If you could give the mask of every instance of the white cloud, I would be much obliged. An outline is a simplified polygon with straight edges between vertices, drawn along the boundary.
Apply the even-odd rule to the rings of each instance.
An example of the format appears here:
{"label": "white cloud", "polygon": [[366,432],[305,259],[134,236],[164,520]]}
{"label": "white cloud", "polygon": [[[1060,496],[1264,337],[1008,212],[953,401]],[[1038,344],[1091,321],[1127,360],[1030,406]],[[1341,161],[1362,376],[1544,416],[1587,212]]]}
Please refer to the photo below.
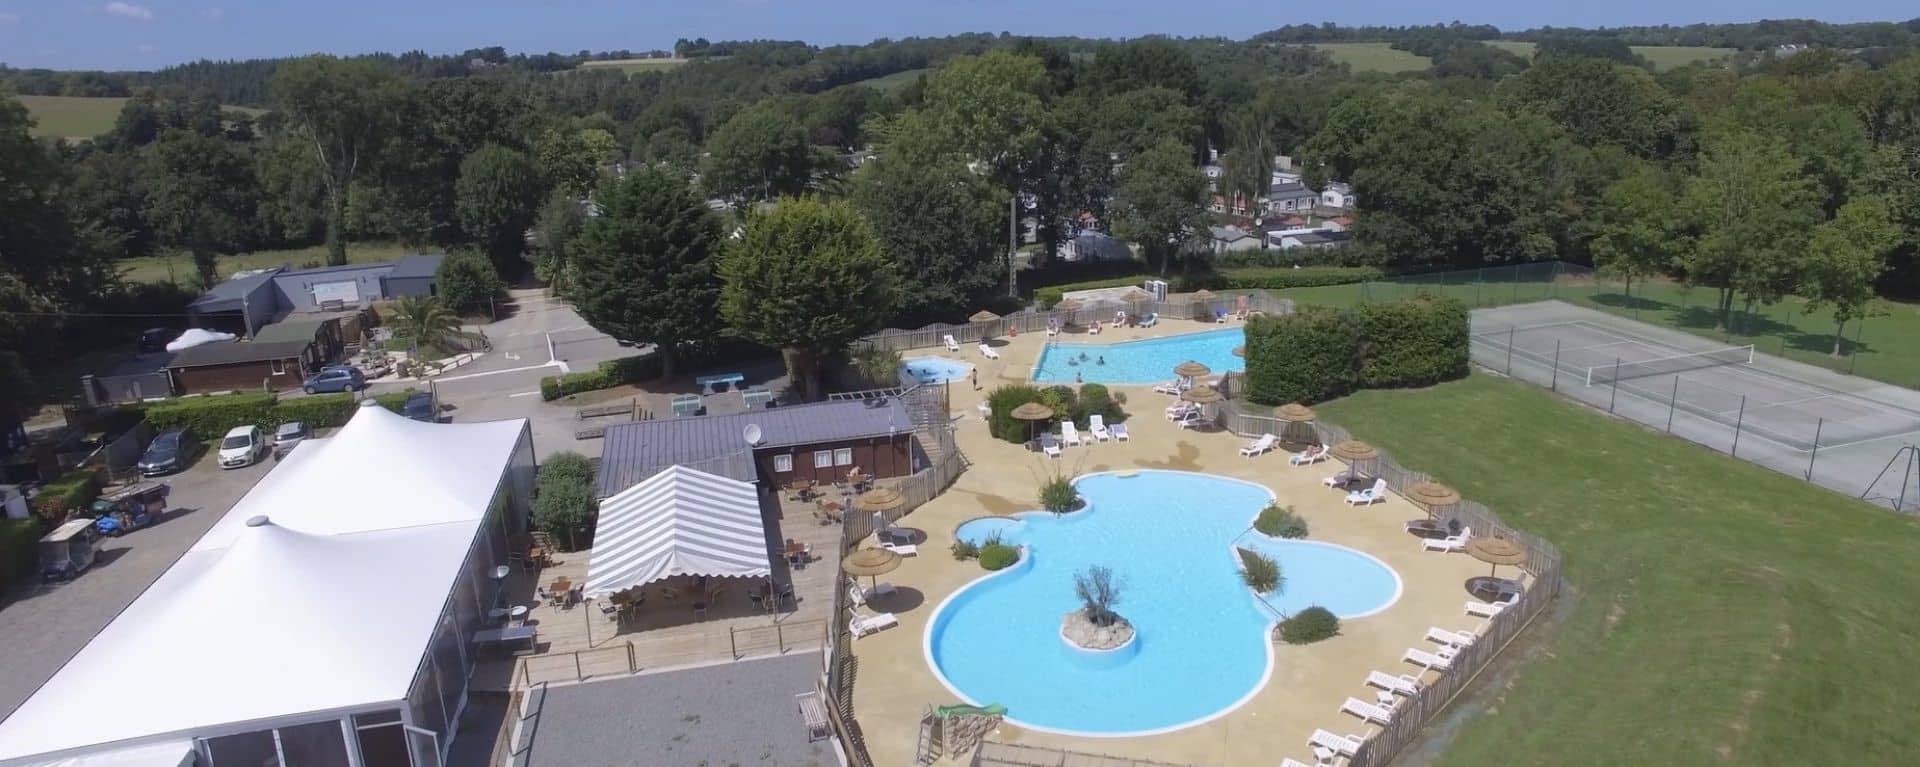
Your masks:
{"label": "white cloud", "polygon": [[224,10],[219,7],[210,7],[200,11],[200,15],[207,20],[216,21],[220,21],[224,16]]}
{"label": "white cloud", "polygon": [[144,21],[151,21],[154,17],[153,11],[145,6],[117,1],[107,3],[104,7],[105,12],[112,15]]}
{"label": "white cloud", "polygon": [[12,24],[17,23],[21,20],[21,16],[17,13],[5,12],[0,12],[0,24]]}

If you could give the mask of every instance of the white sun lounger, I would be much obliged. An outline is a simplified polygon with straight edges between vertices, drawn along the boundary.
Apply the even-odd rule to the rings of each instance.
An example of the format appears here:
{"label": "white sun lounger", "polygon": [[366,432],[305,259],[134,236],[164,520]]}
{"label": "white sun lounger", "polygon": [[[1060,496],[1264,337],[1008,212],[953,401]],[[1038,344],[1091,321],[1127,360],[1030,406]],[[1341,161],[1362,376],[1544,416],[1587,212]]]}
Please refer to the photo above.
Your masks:
{"label": "white sun lounger", "polygon": [[1391,710],[1375,704],[1355,698],[1349,696],[1340,708],[1341,712],[1355,715],[1366,721],[1384,726],[1391,722],[1392,714]]}
{"label": "white sun lounger", "polygon": [[1106,441],[1110,439],[1112,435],[1105,423],[1102,415],[1094,414],[1089,416],[1090,423],[1089,432],[1097,441]]}
{"label": "white sun lounger", "polygon": [[1182,402],[1177,403],[1164,409],[1165,416],[1170,420],[1177,420],[1186,413],[1198,410],[1198,406],[1192,403]]}
{"label": "white sun lounger", "polygon": [[898,625],[897,617],[891,613],[878,613],[870,615],[862,615],[855,613],[850,617],[849,628],[852,634],[857,638],[891,627]]}
{"label": "white sun lounger", "polygon": [[1152,389],[1152,392],[1177,396],[1183,392],[1186,387],[1183,380],[1176,379],[1176,380],[1155,385]]}
{"label": "white sun lounger", "polygon": [[998,360],[1001,356],[992,347],[985,343],[981,343],[977,347],[982,356],[988,359]]}
{"label": "white sun lounger", "polygon": [[1291,758],[1282,758],[1281,767],[1312,767],[1312,766]]}
{"label": "white sun lounger", "polygon": [[1085,443],[1081,437],[1075,424],[1071,421],[1063,421],[1061,425],[1062,435],[1062,440],[1066,446],[1084,446]]}
{"label": "white sun lounger", "polygon": [[1440,539],[1422,539],[1422,551],[1430,551],[1453,552],[1465,550],[1471,538],[1471,528],[1467,527],[1462,529],[1460,534]]}
{"label": "white sun lounger", "polygon": [[1294,454],[1289,457],[1289,464],[1295,466],[1305,466],[1327,460],[1330,449],[1324,445],[1310,447],[1299,453]]}
{"label": "white sun lounger", "polygon": [[879,544],[879,548],[892,552],[897,555],[905,557],[910,556],[917,556],[917,545],[911,544],[902,544],[890,542],[883,542]]}
{"label": "white sun lounger", "polygon": [[1207,422],[1200,411],[1197,408],[1184,414],[1175,421],[1175,424],[1183,429],[1193,428],[1197,428]]}
{"label": "white sun lounger", "polygon": [[1325,486],[1331,488],[1346,484],[1351,479],[1352,475],[1351,470],[1344,470],[1333,475],[1323,478],[1322,483]]}
{"label": "white sun lounger", "polygon": [[1486,602],[1470,601],[1466,602],[1466,613],[1481,617],[1491,617],[1497,614],[1515,602],[1518,597],[1518,593],[1510,593],[1490,603]]}
{"label": "white sun lounger", "polygon": [[956,352],[960,352],[960,345],[952,334],[947,334],[943,336],[944,343],[948,351]]}
{"label": "white sun lounger", "polygon": [[1127,428],[1124,423],[1111,424],[1109,428],[1113,436],[1116,441],[1130,441],[1130,436]]}
{"label": "white sun lounger", "polygon": [[894,587],[891,583],[881,582],[870,590],[863,589],[856,583],[850,583],[848,587],[848,594],[851,603],[856,606],[864,606],[870,596],[888,594],[894,592]]}
{"label": "white sun lounger", "polygon": [[1061,455],[1061,445],[1050,433],[1041,436],[1041,445],[1043,453],[1050,457],[1057,458]]}
{"label": "white sun lounger", "polygon": [[1316,729],[1308,741],[1311,745],[1323,747],[1349,757],[1353,756],[1365,741],[1364,737],[1349,735],[1340,735],[1321,729]]}
{"label": "white sun lounger", "polygon": [[1451,666],[1452,659],[1450,651],[1443,650],[1439,653],[1433,653],[1417,648],[1409,648],[1403,656],[1403,661],[1419,665],[1431,670],[1448,670]]}
{"label": "white sun lounger", "polygon": [[1272,450],[1277,442],[1275,435],[1265,434],[1258,439],[1251,442],[1240,450],[1240,456],[1253,457]]}
{"label": "white sun lounger", "polygon": [[1477,637],[1473,632],[1469,631],[1454,632],[1436,627],[1430,627],[1424,636],[1427,640],[1451,647],[1462,648],[1473,643]]}
{"label": "white sun lounger", "polygon": [[1385,500],[1386,482],[1383,478],[1377,478],[1372,487],[1349,493],[1344,500],[1346,504],[1351,506],[1368,505]]}
{"label": "white sun lounger", "polygon": [[1409,696],[1416,694],[1422,686],[1418,678],[1411,675],[1391,675],[1377,670],[1369,672],[1366,682],[1368,685],[1399,694]]}

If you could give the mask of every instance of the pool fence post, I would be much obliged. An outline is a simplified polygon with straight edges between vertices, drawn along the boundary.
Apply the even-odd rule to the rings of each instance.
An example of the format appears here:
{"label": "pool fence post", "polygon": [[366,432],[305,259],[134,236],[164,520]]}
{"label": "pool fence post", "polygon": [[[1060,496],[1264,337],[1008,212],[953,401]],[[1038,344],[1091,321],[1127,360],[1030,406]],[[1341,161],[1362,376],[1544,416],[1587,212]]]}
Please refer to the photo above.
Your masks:
{"label": "pool fence post", "polygon": [[1674,379],[1674,384],[1670,400],[1670,404],[1669,417],[1667,421],[1666,432],[1671,434],[1675,411],[1677,408],[1677,400],[1678,390],[1680,383],[1680,377],[1676,375]]}
{"label": "pool fence post", "polygon": [[1552,268],[1549,277],[1550,293],[1550,297],[1557,299],[1558,277],[1559,279],[1562,262],[1555,260],[1552,264]]}
{"label": "pool fence post", "polygon": [[1618,372],[1621,365],[1621,358],[1616,357],[1616,363],[1611,381],[1612,386],[1610,391],[1610,395],[1608,412],[1613,414],[1617,398],[1618,386]]}
{"label": "pool fence post", "polygon": [[1552,377],[1550,385],[1550,391],[1557,391],[1557,380],[1560,367],[1560,357],[1562,341],[1556,338],[1556,346],[1552,371]]}
{"label": "pool fence post", "polygon": [[1475,281],[1476,292],[1475,301],[1475,306],[1480,306],[1482,303],[1482,295],[1485,281],[1484,266],[1478,270]]}
{"label": "pool fence post", "polygon": [[1824,425],[1824,418],[1820,418],[1817,422],[1816,427],[1816,434],[1810,452],[1809,464],[1807,472],[1807,480],[1812,481],[1820,440]]}
{"label": "pool fence post", "polygon": [[1517,271],[1510,277],[1513,286],[1511,303],[1518,303],[1519,288],[1520,284],[1519,275]]}
{"label": "pool fence post", "polygon": [[1730,455],[1737,458],[1737,449],[1744,420],[1744,411],[1747,398],[1743,394],[1736,422],[1734,437]]}
{"label": "pool fence post", "polygon": [[1507,345],[1507,356],[1505,373],[1511,377],[1511,364],[1513,355],[1514,341],[1517,330],[1517,326],[1510,326],[1509,333],[1509,341]]}

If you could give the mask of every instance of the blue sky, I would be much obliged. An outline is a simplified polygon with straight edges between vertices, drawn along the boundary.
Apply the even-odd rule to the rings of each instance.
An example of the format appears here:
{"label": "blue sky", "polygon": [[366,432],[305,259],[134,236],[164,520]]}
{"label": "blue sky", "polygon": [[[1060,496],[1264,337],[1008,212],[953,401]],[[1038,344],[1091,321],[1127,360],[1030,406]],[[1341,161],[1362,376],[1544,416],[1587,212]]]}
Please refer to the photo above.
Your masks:
{"label": "blue sky", "polygon": [[1620,0],[1604,3],[1528,0],[1485,0],[1475,3],[1434,3],[1417,0],[1347,0],[1335,3],[1299,3],[1299,12],[1272,0],[1216,0],[1198,4],[1159,0],[386,0],[121,0],[77,2],[62,0],[0,0],[0,61],[19,67],[149,69],[199,58],[250,58],[318,52],[347,53],[420,49],[438,53],[492,45],[532,52],[667,48],[678,37],[800,39],[819,44],[864,43],[878,37],[934,36],[969,31],[1108,37],[1156,33],[1242,37],[1286,23],[1403,24],[1459,20],[1516,29],[1547,24],[1579,26],[1732,21],[1817,15],[1828,21],[1901,20],[1920,14],[1912,0],[1839,0],[1812,5],[1781,0]]}

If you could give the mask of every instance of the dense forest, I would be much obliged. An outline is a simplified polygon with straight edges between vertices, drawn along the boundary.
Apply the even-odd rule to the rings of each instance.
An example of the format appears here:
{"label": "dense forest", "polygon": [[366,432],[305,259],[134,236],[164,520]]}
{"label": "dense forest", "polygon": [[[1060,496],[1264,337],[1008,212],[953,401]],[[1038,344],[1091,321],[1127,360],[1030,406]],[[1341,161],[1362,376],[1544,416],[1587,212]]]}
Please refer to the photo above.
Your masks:
{"label": "dense forest", "polygon": [[[11,403],[32,404],[28,372],[63,353],[55,339],[83,344],[130,329],[101,315],[178,312],[180,287],[123,284],[116,261],[167,252],[189,257],[196,286],[220,281],[225,254],[325,244],[337,264],[352,240],[380,240],[475,253],[509,277],[529,268],[558,285],[591,281],[581,263],[617,273],[618,231],[585,236],[621,177],[673,178],[735,231],[772,199],[812,194],[855,211],[904,282],[881,322],[903,325],[964,315],[1005,291],[1008,203],[1019,200],[1042,268],[1059,243],[1090,226],[1135,243],[1150,270],[1203,269],[1208,196],[1264,194],[1275,155],[1293,155],[1312,186],[1347,180],[1358,198],[1353,246],[1328,258],[1407,272],[1553,259],[1590,263],[1630,278],[1667,275],[1718,291],[1723,307],[1803,295],[1845,323],[1871,295],[1920,293],[1920,55],[1920,22],[1854,24],[1782,21],[1669,28],[1500,30],[1463,24],[1397,28],[1284,27],[1243,40],[1151,38],[1117,41],[974,34],[820,48],[795,41],[679,41],[674,65],[630,73],[589,61],[666,55],[665,51],[523,55],[502,50],[194,63],[143,74],[0,69],[0,91],[129,97],[112,131],[82,143],[29,138],[26,110],[0,98],[0,346],[0,388]],[[1382,41],[1432,59],[1431,70],[1395,75],[1351,72],[1312,42]],[[1741,48],[1740,56],[1657,72],[1632,45],[1710,45]],[[644,216],[668,191],[634,189],[619,208]],[[1217,155],[1223,171],[1211,193],[1199,165]],[[1484,42],[1501,39],[1536,42],[1529,57]],[[816,216],[853,229],[839,207]],[[530,230],[537,264],[524,260]]]}

